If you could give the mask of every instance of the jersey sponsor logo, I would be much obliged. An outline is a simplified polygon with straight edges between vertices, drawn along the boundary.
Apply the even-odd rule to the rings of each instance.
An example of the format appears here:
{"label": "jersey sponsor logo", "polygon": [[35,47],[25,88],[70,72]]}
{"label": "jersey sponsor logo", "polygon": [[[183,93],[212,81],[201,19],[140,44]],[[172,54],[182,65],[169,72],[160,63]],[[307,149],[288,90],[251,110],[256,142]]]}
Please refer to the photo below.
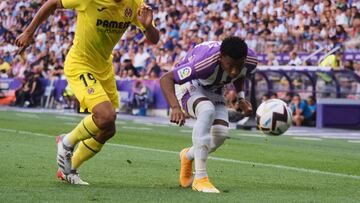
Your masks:
{"label": "jersey sponsor logo", "polygon": [[192,71],[191,67],[187,66],[187,67],[182,68],[177,71],[177,73],[179,77],[180,80],[182,80],[190,76]]}
{"label": "jersey sponsor logo", "polygon": [[124,12],[124,16],[127,18],[130,18],[132,16],[132,12],[133,13],[131,8],[127,7]]}
{"label": "jersey sponsor logo", "polygon": [[101,19],[97,19],[96,26],[98,27],[109,28],[126,29],[130,26],[131,22],[121,22],[105,20]]}
{"label": "jersey sponsor logo", "polygon": [[106,9],[108,8],[104,7],[101,7],[103,8],[96,9],[100,12],[101,12]]}

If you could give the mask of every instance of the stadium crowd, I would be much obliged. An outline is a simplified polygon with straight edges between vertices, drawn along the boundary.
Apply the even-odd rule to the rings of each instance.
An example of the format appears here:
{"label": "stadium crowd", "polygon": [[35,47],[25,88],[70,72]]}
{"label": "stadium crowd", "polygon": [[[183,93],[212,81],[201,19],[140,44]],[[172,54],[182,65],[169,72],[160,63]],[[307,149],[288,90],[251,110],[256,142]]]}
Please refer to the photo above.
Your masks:
{"label": "stadium crowd", "polygon": [[[346,41],[360,37],[360,0],[246,0],[223,0],[219,1],[209,0],[169,0],[165,1],[155,0],[148,0],[147,2],[154,10],[154,24],[160,31],[160,41],[156,46],[149,43],[139,29],[135,27],[130,27],[113,51],[113,62],[117,78],[125,80],[140,79],[158,79],[162,73],[168,71],[195,45],[204,41],[215,40],[222,40],[225,36],[236,35],[245,39],[249,47],[253,49],[260,54],[267,54],[266,65],[281,65],[277,59],[276,54],[289,54],[290,60],[285,64],[292,65],[301,65],[302,61],[298,58],[298,53],[311,53],[323,46],[328,51]],[[38,9],[43,4],[44,0],[2,0],[0,4],[0,78],[18,78],[22,79],[35,78],[30,75],[39,75],[44,78],[59,78],[64,79],[63,64],[66,55],[72,43],[76,26],[76,12],[71,10],[58,10],[55,15],[50,17],[38,30],[34,42],[21,56],[16,55],[18,48],[14,44],[14,40],[29,23]],[[360,61],[342,61],[336,65],[352,70],[360,76]],[[360,47],[356,45],[348,45],[341,51],[354,52],[360,52]],[[341,60],[343,56],[338,54],[334,59]],[[23,81],[23,85],[27,83],[33,81]]]}
{"label": "stadium crowd", "polygon": [[[162,72],[171,69],[176,62],[185,55],[186,51],[198,43],[209,40],[221,40],[224,36],[235,35],[240,36],[245,39],[250,47],[260,53],[268,53],[270,61],[276,63],[273,59],[275,54],[286,53],[312,52],[320,47],[326,47],[330,49],[349,39],[360,35],[360,0],[341,0],[337,1],[323,0],[280,0],[264,1],[244,0],[240,1],[232,0],[215,1],[211,0],[186,1],[174,0],[170,1],[150,0],[146,2],[155,10],[154,23],[161,33],[161,41],[155,46],[147,42],[143,34],[133,26],[129,29],[113,52],[115,70],[119,78],[127,79],[140,78],[157,79]],[[24,77],[26,71],[40,73],[45,77],[61,77],[64,59],[71,45],[76,25],[76,12],[69,10],[62,10],[52,17],[38,30],[34,44],[26,50],[21,57],[15,55],[18,48],[13,45],[14,39],[29,22],[44,0],[27,1],[23,0],[3,0],[0,4],[1,17],[0,26],[0,56],[3,60],[0,68],[2,77]],[[347,51],[359,51],[359,46],[347,47]],[[355,62],[351,68],[358,68],[359,64]]]}

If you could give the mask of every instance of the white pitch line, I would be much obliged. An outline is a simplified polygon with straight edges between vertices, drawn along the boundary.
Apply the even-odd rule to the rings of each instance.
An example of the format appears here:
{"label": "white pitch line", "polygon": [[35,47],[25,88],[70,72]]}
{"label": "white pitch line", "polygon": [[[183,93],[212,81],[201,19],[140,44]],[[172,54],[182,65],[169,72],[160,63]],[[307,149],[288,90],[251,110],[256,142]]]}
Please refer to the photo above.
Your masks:
{"label": "white pitch line", "polygon": [[180,130],[180,132],[185,133],[192,133],[192,130]]}
{"label": "white pitch line", "polygon": [[360,145],[360,140],[348,140],[349,143],[359,143]]}
{"label": "white pitch line", "polygon": [[154,130],[152,128],[142,127],[138,127],[126,126],[122,126],[120,127],[124,129],[139,130]]}
{"label": "white pitch line", "polygon": [[74,121],[78,121],[81,120],[77,117],[63,116],[55,116],[55,118],[66,120]]}
{"label": "white pitch line", "polygon": [[151,123],[142,123],[145,125],[149,126],[162,127],[168,127],[170,126],[165,124]]}
{"label": "white pitch line", "polygon": [[[275,168],[293,171],[300,172],[316,174],[326,175],[353,179],[360,180],[360,176],[341,173],[323,171],[312,169],[301,168],[282,165],[270,164],[262,163],[258,162],[244,161],[224,158],[216,157],[209,157],[209,159],[213,160],[218,161],[248,165],[263,166],[261,167]],[[156,149],[152,148],[148,148],[136,146],[120,144],[112,143],[107,143],[107,145],[111,146],[124,148],[145,151],[159,152],[163,153],[176,154],[180,153],[175,151]],[[0,128],[0,131],[31,135],[42,137],[54,138],[56,137],[46,134],[29,132],[27,131],[19,131],[17,130]]]}
{"label": "white pitch line", "polygon": [[261,137],[262,138],[267,136],[265,135],[259,134],[255,134],[243,133],[239,133],[236,135],[240,136],[253,137]]}
{"label": "white pitch line", "polygon": [[305,140],[316,141],[320,141],[323,139],[319,138],[305,137],[293,137],[293,139],[300,140]]}

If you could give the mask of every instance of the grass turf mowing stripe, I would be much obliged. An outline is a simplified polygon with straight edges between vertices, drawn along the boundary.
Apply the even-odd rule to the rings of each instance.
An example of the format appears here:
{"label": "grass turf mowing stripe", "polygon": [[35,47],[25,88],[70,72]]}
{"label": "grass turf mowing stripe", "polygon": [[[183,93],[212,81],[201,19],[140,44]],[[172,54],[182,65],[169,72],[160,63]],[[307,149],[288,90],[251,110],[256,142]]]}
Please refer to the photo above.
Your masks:
{"label": "grass turf mowing stripe", "polygon": [[[339,177],[350,178],[360,180],[360,176],[341,173],[330,172],[317,170],[313,169],[300,168],[282,165],[270,164],[262,163],[258,162],[244,161],[224,158],[214,157],[209,157],[209,159],[218,161],[234,163],[249,165],[252,165],[266,167],[275,168],[300,172],[317,174],[326,175]],[[178,154],[178,152],[167,150],[156,149],[152,148],[148,148],[136,146],[120,144],[112,143],[107,143],[107,145],[117,147],[139,150],[157,152],[165,153]],[[29,132],[27,131],[21,131],[10,129],[0,128],[0,131],[7,132],[15,133],[38,136],[43,137],[55,138],[56,137],[46,134]]]}
{"label": "grass turf mowing stripe", "polygon": [[359,143],[360,145],[360,140],[348,140],[349,143]]}
{"label": "grass turf mowing stripe", "polygon": [[303,140],[316,141],[320,141],[323,139],[319,138],[307,137],[293,137],[293,139],[299,140]]}

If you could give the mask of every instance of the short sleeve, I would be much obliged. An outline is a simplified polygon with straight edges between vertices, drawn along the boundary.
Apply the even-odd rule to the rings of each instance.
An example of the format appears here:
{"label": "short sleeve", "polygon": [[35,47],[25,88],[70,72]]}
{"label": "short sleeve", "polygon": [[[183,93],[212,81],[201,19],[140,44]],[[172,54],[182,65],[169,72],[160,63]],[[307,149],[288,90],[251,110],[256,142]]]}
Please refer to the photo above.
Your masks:
{"label": "short sleeve", "polygon": [[183,64],[174,68],[173,72],[176,85],[177,84],[183,84],[187,82],[193,80],[191,79],[196,79],[196,72],[192,64],[190,63],[187,63]]}
{"label": "short sleeve", "polygon": [[67,9],[74,9],[80,11],[82,11],[86,9],[87,7],[93,0],[61,0],[62,4],[63,7]]}

